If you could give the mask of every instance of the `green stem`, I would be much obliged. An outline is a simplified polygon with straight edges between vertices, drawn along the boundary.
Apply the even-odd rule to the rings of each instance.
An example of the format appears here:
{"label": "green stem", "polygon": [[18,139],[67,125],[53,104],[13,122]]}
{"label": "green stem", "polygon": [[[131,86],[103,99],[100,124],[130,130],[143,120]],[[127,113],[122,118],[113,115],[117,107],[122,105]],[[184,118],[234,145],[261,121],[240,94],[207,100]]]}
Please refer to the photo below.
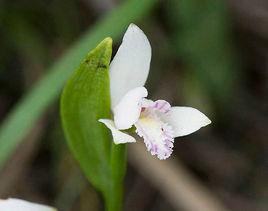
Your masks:
{"label": "green stem", "polygon": [[112,144],[111,155],[111,169],[112,177],[109,195],[106,198],[106,211],[120,211],[122,210],[123,200],[123,196],[124,178],[126,170],[127,157],[126,148],[125,144],[122,144],[118,145]]}

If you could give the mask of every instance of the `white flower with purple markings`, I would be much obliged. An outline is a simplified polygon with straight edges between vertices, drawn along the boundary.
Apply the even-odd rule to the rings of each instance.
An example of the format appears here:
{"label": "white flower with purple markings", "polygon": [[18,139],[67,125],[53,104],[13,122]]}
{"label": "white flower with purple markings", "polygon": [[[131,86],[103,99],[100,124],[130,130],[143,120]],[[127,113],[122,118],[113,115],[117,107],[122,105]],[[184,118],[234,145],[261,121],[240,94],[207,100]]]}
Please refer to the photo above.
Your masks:
{"label": "white flower with purple markings", "polygon": [[171,107],[167,101],[163,100],[152,101],[146,98],[148,94],[147,90],[144,86],[149,72],[151,57],[151,46],[145,34],[135,24],[130,24],[123,38],[123,41],[110,65],[110,86],[112,109],[115,120],[103,119],[98,120],[105,124],[112,132],[114,144],[118,144],[136,142],[135,138],[124,131],[133,127],[138,135],[143,138],[145,145],[152,155],[156,155],[161,160],[169,157],[173,150],[174,138],[190,134],[212,122],[202,113],[196,109],[189,107]]}

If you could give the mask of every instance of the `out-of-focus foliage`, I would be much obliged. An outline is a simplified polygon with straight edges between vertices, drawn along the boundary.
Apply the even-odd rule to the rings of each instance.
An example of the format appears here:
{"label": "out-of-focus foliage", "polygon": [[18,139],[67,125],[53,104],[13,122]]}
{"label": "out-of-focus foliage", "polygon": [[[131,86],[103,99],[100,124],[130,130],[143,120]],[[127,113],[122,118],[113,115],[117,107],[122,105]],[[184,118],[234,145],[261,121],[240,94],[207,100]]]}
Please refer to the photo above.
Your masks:
{"label": "out-of-focus foliage", "polygon": [[[227,8],[224,2],[220,0],[206,0],[202,1],[194,0],[182,0],[178,1],[174,0],[168,0],[166,3],[166,12],[170,33],[170,43],[174,48],[172,49],[180,55],[188,70],[191,75],[187,78],[189,85],[187,88],[190,89],[196,85],[198,89],[204,90],[205,93],[208,93],[217,104],[222,104],[227,105],[230,99],[230,94],[235,86],[234,86],[238,76],[238,64],[231,40],[230,25]],[[194,81],[190,83],[189,79]],[[197,98],[200,91],[198,91]]]}

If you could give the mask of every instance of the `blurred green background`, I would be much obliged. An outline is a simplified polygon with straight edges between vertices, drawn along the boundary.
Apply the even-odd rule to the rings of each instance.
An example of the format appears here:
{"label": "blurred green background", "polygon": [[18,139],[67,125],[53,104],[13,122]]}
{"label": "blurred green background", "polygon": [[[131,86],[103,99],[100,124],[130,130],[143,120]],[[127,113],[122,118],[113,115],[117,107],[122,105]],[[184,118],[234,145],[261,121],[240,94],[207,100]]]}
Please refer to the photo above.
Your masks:
{"label": "blurred green background", "polygon": [[[247,0],[167,0],[163,1],[151,0],[47,0],[1,0],[0,5],[0,114],[1,121],[0,136],[0,198],[16,197],[56,206],[60,211],[79,210],[103,210],[102,201],[98,194],[85,179],[67,148],[59,120],[59,94],[65,81],[86,53],[95,47],[97,43],[109,35],[113,38],[115,52],[129,23],[134,22],[143,30],[150,40],[153,51],[150,75],[147,84],[152,99],[165,98],[174,105],[184,105],[197,108],[209,116],[213,123],[208,127],[192,135],[176,139],[173,157],[179,168],[183,167],[194,181],[197,190],[200,185],[227,210],[264,211],[268,209],[268,173],[267,168],[268,102],[268,3],[264,0],[251,1]],[[138,165],[133,165],[132,152],[125,185],[125,211],[145,210],[160,211],[169,210],[191,210],[175,205],[161,189],[166,183],[155,185],[154,176],[141,174]],[[183,197],[178,196],[178,205]]]}

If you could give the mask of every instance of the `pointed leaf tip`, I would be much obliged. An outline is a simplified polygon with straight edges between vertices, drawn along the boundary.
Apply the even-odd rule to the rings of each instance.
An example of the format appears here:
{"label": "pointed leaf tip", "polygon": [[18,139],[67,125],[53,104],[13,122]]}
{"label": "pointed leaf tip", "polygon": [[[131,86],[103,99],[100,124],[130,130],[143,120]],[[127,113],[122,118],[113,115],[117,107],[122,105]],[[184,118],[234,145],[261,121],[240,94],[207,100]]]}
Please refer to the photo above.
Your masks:
{"label": "pointed leaf tip", "polygon": [[111,37],[107,37],[102,41],[101,42],[99,45],[107,45],[107,47],[111,47],[113,42],[112,38]]}

